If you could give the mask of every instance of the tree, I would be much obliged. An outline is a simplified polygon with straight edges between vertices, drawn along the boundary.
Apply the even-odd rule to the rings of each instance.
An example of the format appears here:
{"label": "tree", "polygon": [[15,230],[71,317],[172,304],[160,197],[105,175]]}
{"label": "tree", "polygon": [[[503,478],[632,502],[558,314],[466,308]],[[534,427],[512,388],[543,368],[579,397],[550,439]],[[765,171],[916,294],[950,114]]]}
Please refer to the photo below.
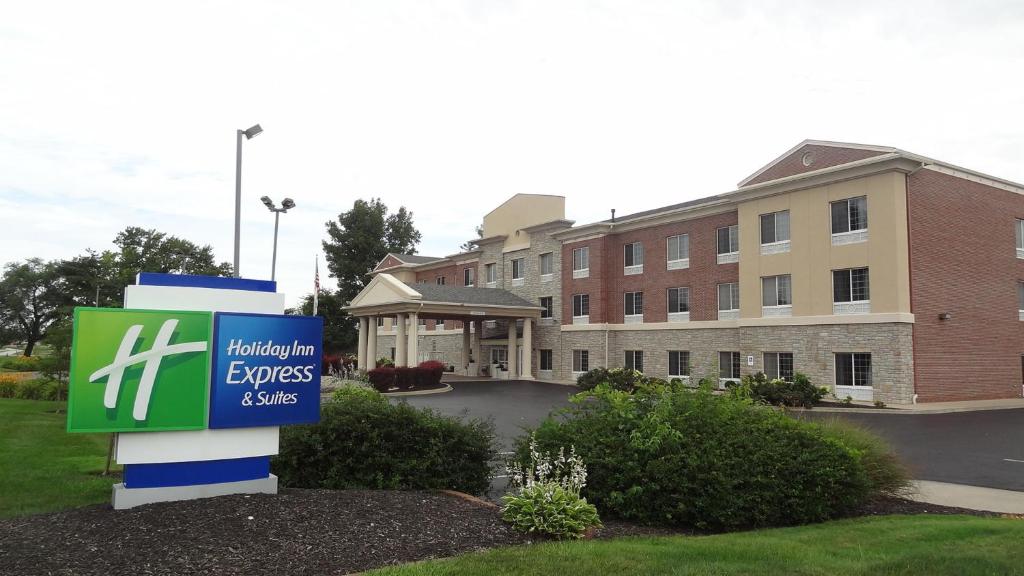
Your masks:
{"label": "tree", "polygon": [[422,236],[413,223],[412,214],[403,207],[393,214],[388,214],[388,208],[377,198],[368,201],[356,200],[351,210],[340,213],[336,221],[326,222],[329,239],[322,242],[330,274],[337,280],[339,286],[337,294],[343,304],[351,301],[369,281],[371,271],[388,253],[413,254]]}
{"label": "tree", "polygon": [[[337,294],[329,291],[321,290],[318,301],[317,315],[324,319],[323,346],[325,353],[348,352],[355,350],[358,335],[356,321],[341,308],[346,304]],[[313,301],[312,294],[308,294],[303,299],[299,309],[300,313],[304,315],[312,315],[312,309]]]}
{"label": "tree", "polygon": [[[471,240],[467,241],[460,245],[460,251],[467,252],[475,249],[476,247],[475,243]],[[483,238],[484,234],[482,224],[475,227],[476,238]]]}
{"label": "tree", "polygon": [[64,304],[65,300],[59,285],[58,262],[45,262],[38,258],[33,258],[20,263],[10,263],[6,265],[3,275],[0,279],[0,322],[4,327],[3,332],[14,335],[25,342],[24,356],[31,356],[35,346],[46,334],[51,325],[66,314]]}

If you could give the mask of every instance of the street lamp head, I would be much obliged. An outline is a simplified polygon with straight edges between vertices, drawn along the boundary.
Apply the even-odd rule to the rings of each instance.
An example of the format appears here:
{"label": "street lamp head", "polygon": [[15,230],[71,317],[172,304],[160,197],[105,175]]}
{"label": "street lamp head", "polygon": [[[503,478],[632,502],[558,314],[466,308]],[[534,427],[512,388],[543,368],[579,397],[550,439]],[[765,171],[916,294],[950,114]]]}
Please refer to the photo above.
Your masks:
{"label": "street lamp head", "polygon": [[295,203],[293,199],[289,198],[285,198],[282,203],[282,207],[286,210],[291,209],[295,207]]}
{"label": "street lamp head", "polygon": [[265,206],[272,211],[276,208],[275,207],[273,201],[267,196],[262,196],[260,199]]}
{"label": "street lamp head", "polygon": [[257,124],[241,132],[246,136],[246,139],[251,139],[256,136],[262,133],[262,129],[260,125]]}

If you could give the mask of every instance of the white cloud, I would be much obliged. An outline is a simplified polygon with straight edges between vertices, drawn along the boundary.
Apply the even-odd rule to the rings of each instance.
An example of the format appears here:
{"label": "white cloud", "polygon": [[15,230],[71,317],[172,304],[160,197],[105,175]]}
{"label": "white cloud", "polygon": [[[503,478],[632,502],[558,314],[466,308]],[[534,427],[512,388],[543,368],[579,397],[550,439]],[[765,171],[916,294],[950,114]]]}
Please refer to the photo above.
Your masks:
{"label": "white cloud", "polygon": [[151,226],[214,246],[220,260],[232,259],[234,130],[260,122],[266,133],[245,144],[242,275],[269,276],[272,218],[256,199],[294,197],[299,207],[282,218],[278,276],[291,301],[309,289],[325,222],[358,198],[381,197],[390,206],[407,205],[424,235],[421,253],[444,255],[454,251],[487,211],[515,192],[564,194],[570,218],[584,221],[605,218],[612,207],[622,214],[729,190],[737,181],[805,137],[895,145],[1022,182],[1020,109],[1024,108],[1024,5],[1018,2],[519,2],[377,2],[358,2],[8,3],[0,33],[0,262],[33,256],[70,257],[89,247],[102,248],[126,225]]}

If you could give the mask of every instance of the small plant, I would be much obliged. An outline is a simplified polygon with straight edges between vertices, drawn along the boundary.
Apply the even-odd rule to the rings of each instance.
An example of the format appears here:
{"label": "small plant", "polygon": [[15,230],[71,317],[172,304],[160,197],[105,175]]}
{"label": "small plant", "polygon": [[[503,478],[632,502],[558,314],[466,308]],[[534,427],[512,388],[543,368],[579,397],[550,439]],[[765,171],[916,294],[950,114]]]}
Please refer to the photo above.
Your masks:
{"label": "small plant", "polygon": [[853,400],[852,396],[848,395],[843,399],[842,398],[841,402],[843,405],[850,406],[853,404]]}
{"label": "small plant", "polygon": [[600,520],[595,506],[589,503],[580,494],[586,483],[587,471],[582,459],[575,452],[575,448],[571,447],[567,458],[564,448],[560,448],[557,458],[537,451],[536,438],[530,438],[530,464],[525,468],[514,462],[507,466],[511,486],[516,493],[503,496],[502,518],[520,532],[542,534],[559,539],[577,539],[583,537],[589,528],[601,526]]}
{"label": "small plant", "polygon": [[18,381],[12,376],[0,374],[0,398],[13,398],[16,393],[18,385]]}
{"label": "small plant", "polygon": [[23,381],[18,387],[15,393],[15,397],[19,399],[32,400],[41,400],[45,399],[45,391],[46,381],[41,379]]}
{"label": "small plant", "polygon": [[876,408],[885,408],[886,406],[885,402],[884,402],[880,400],[875,400],[873,403]]}
{"label": "small plant", "polygon": [[18,372],[31,372],[38,371],[39,367],[39,358],[22,355],[9,359],[5,366],[7,369]]}
{"label": "small plant", "polygon": [[383,356],[376,360],[376,368],[388,367],[392,368],[395,366],[393,360],[387,357]]}

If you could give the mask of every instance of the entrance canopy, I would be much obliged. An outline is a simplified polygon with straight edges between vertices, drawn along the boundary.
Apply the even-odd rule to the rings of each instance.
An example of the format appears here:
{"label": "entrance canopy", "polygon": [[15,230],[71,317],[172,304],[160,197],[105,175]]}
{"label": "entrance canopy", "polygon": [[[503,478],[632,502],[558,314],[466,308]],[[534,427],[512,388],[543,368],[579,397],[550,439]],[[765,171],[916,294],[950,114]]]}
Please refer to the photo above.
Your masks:
{"label": "entrance canopy", "polygon": [[[530,379],[532,351],[532,323],[541,316],[541,307],[505,290],[493,288],[483,288],[429,284],[407,284],[386,273],[378,273],[345,309],[359,320],[359,369],[370,369],[376,357],[378,316],[395,317],[397,331],[396,338],[395,363],[398,367],[414,364],[417,358],[419,318],[463,321],[463,371],[471,376],[476,369],[470,362],[470,348],[477,365],[480,360],[480,341],[483,320],[509,320],[509,374],[524,379]],[[516,323],[519,319],[523,322],[523,359],[518,371],[515,366]]]}

